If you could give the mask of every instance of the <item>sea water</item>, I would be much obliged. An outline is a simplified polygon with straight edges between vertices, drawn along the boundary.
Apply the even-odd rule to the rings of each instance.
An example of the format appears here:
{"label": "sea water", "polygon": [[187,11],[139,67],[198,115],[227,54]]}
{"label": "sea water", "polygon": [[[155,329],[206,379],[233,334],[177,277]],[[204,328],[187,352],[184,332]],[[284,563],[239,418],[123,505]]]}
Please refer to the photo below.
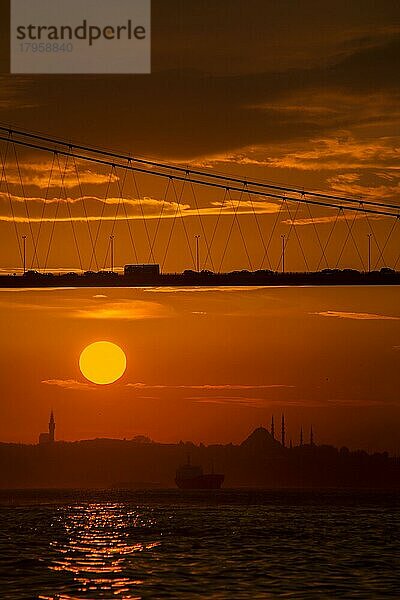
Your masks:
{"label": "sea water", "polygon": [[0,598],[14,600],[32,599],[193,598],[227,599],[280,598],[399,598],[400,580],[400,556],[398,496],[394,493],[223,490],[211,493],[170,491],[134,492],[109,491],[99,492],[0,492]]}

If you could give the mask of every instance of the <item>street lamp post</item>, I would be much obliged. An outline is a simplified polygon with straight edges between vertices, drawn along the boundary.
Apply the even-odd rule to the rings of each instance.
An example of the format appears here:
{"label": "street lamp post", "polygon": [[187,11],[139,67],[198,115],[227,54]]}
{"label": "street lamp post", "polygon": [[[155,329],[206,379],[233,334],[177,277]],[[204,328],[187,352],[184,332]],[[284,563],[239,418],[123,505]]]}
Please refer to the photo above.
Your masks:
{"label": "street lamp post", "polygon": [[23,244],[23,273],[25,276],[26,272],[26,244],[27,236],[25,235],[22,236]]}
{"label": "street lamp post", "polygon": [[199,245],[200,235],[195,235],[196,245],[196,266],[197,272],[200,272],[200,260]]}
{"label": "street lamp post", "polygon": [[111,272],[114,272],[114,243],[115,237],[116,236],[112,235],[110,237],[110,245],[111,263]]}
{"label": "street lamp post", "polygon": [[368,235],[368,271],[370,274],[371,270],[371,241],[372,235],[370,232]]}

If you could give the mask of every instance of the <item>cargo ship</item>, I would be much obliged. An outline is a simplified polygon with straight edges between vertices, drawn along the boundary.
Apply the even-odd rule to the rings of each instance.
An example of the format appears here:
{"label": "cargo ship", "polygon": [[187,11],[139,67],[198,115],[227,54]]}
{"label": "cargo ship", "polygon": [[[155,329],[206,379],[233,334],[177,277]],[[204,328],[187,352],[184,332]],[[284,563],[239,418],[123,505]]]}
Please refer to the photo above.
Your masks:
{"label": "cargo ship", "polygon": [[189,458],[187,463],[179,468],[176,472],[175,482],[178,488],[189,490],[211,490],[220,489],[224,479],[224,474],[220,474],[212,472],[208,474],[204,474],[202,467],[200,466],[191,465]]}

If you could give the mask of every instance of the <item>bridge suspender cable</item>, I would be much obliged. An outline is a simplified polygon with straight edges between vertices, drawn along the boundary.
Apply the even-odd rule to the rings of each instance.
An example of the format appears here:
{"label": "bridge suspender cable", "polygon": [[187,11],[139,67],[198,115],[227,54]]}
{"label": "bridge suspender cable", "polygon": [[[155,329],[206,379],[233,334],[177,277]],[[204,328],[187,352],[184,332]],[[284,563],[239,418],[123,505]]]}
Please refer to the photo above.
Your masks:
{"label": "bridge suspender cable", "polygon": [[87,211],[85,197],[84,195],[80,177],[79,172],[76,161],[74,157],[72,157],[73,159],[74,170],[76,175],[76,178],[80,195],[82,202],[84,214],[87,226],[88,233],[91,249],[91,255],[94,259],[95,264],[98,271],[98,263],[95,249],[94,245],[94,241],[92,231],[89,220],[89,216]]}
{"label": "bridge suspender cable", "polygon": [[[374,203],[368,201],[352,200],[351,202],[359,206],[343,206],[340,202],[349,202],[349,200],[341,198],[337,198],[338,202],[327,202],[323,202],[319,200],[312,200],[303,196],[299,198],[260,190],[249,189],[247,186],[247,193],[263,197],[275,199],[301,203],[324,207],[347,209],[351,211],[391,217],[400,218],[400,213],[390,212],[388,211],[393,208],[400,212],[400,208],[394,205],[378,204],[388,210],[365,208],[366,204],[370,205]],[[115,163],[108,160],[93,157],[71,151],[70,152],[57,150],[57,154],[71,157],[75,157],[76,159],[119,168],[175,180],[190,182],[205,186],[242,193],[242,188],[231,185],[223,185],[222,183],[177,175],[147,169],[135,166],[132,164]],[[22,146],[53,153],[55,149],[24,141],[12,139],[12,143]],[[9,141],[9,139],[0,135],[0,141]]]}
{"label": "bridge suspender cable", "polygon": [[[241,179],[233,176],[214,173],[174,165],[142,158],[138,158],[80,144],[75,144],[47,136],[26,132],[8,127],[4,126],[0,126],[0,131],[6,132],[10,135],[16,134],[21,137],[45,142],[59,146],[64,146],[68,148],[108,157],[114,160],[106,164],[112,164],[117,160],[127,161],[152,167],[168,170],[169,174],[163,174],[168,177],[172,171],[178,173],[202,177],[213,180],[228,182],[235,184],[247,185],[253,188],[259,188],[262,190],[269,189],[286,193],[293,193],[316,198],[320,198],[344,203],[365,205],[379,207],[389,209],[400,210],[400,205],[384,203],[363,199],[353,198],[320,192],[314,191],[306,191],[302,188],[268,183],[264,181]],[[150,174],[161,175],[161,172],[153,172],[146,168],[143,172]],[[31,146],[43,150],[53,151],[53,148],[38,146]],[[24,145],[30,146],[29,142],[25,142]],[[254,189],[253,194],[259,193]],[[136,168],[134,170],[140,172],[140,169]],[[18,140],[22,144],[24,140]]]}

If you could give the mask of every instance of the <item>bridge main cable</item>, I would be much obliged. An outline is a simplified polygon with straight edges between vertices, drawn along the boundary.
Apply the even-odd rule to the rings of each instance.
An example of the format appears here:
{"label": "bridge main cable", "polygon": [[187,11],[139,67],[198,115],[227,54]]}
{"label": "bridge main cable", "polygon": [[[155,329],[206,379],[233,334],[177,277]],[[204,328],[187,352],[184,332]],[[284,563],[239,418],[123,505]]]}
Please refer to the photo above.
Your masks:
{"label": "bridge main cable", "polygon": [[[36,144],[22,140],[18,140],[12,137],[0,136],[0,141],[16,144],[21,146],[56,154],[64,156],[72,156],[80,160],[86,161],[107,166],[112,166],[133,171],[165,178],[173,179],[177,181],[184,181],[215,188],[243,193],[243,187],[238,187],[212,181],[204,180],[186,176],[173,174],[161,171],[151,170],[133,165],[132,163],[137,161],[131,157],[124,157],[119,160],[126,160],[128,164],[120,163],[73,152],[73,148],[78,147],[72,144],[64,144],[69,147],[69,151]],[[373,209],[365,208],[364,204],[371,204],[370,201],[351,200],[352,204],[358,204],[358,206],[354,206],[339,204],[339,202],[350,202],[337,196],[338,203],[317,201],[305,197],[304,192],[292,192],[302,194],[300,198],[259,190],[251,189],[251,184],[249,185],[249,181],[222,177],[226,181],[240,182],[241,186],[246,186],[246,193],[263,197],[275,199],[281,201],[286,201],[297,202],[306,204],[338,209],[383,216],[399,219],[400,213],[389,212],[377,209]],[[380,204],[378,205],[390,210],[393,209],[399,211],[400,207],[394,205]],[[181,169],[185,173],[190,173],[190,169]],[[204,171],[203,177],[210,177]]]}
{"label": "bridge main cable", "polygon": [[225,175],[168,164],[166,163],[143,158],[138,158],[89,146],[74,143],[47,136],[29,132],[0,125],[0,131],[6,132],[10,135],[15,134],[19,136],[33,139],[53,144],[57,146],[63,146],[76,149],[82,151],[109,157],[118,160],[129,161],[149,166],[196,176],[222,181],[231,182],[236,184],[247,185],[253,188],[270,189],[287,193],[293,193],[317,198],[353,204],[365,205],[379,207],[389,209],[400,210],[400,205],[384,203],[364,199],[354,198],[314,191],[306,191],[302,188],[286,186],[259,181],[239,178],[229,175]]}

